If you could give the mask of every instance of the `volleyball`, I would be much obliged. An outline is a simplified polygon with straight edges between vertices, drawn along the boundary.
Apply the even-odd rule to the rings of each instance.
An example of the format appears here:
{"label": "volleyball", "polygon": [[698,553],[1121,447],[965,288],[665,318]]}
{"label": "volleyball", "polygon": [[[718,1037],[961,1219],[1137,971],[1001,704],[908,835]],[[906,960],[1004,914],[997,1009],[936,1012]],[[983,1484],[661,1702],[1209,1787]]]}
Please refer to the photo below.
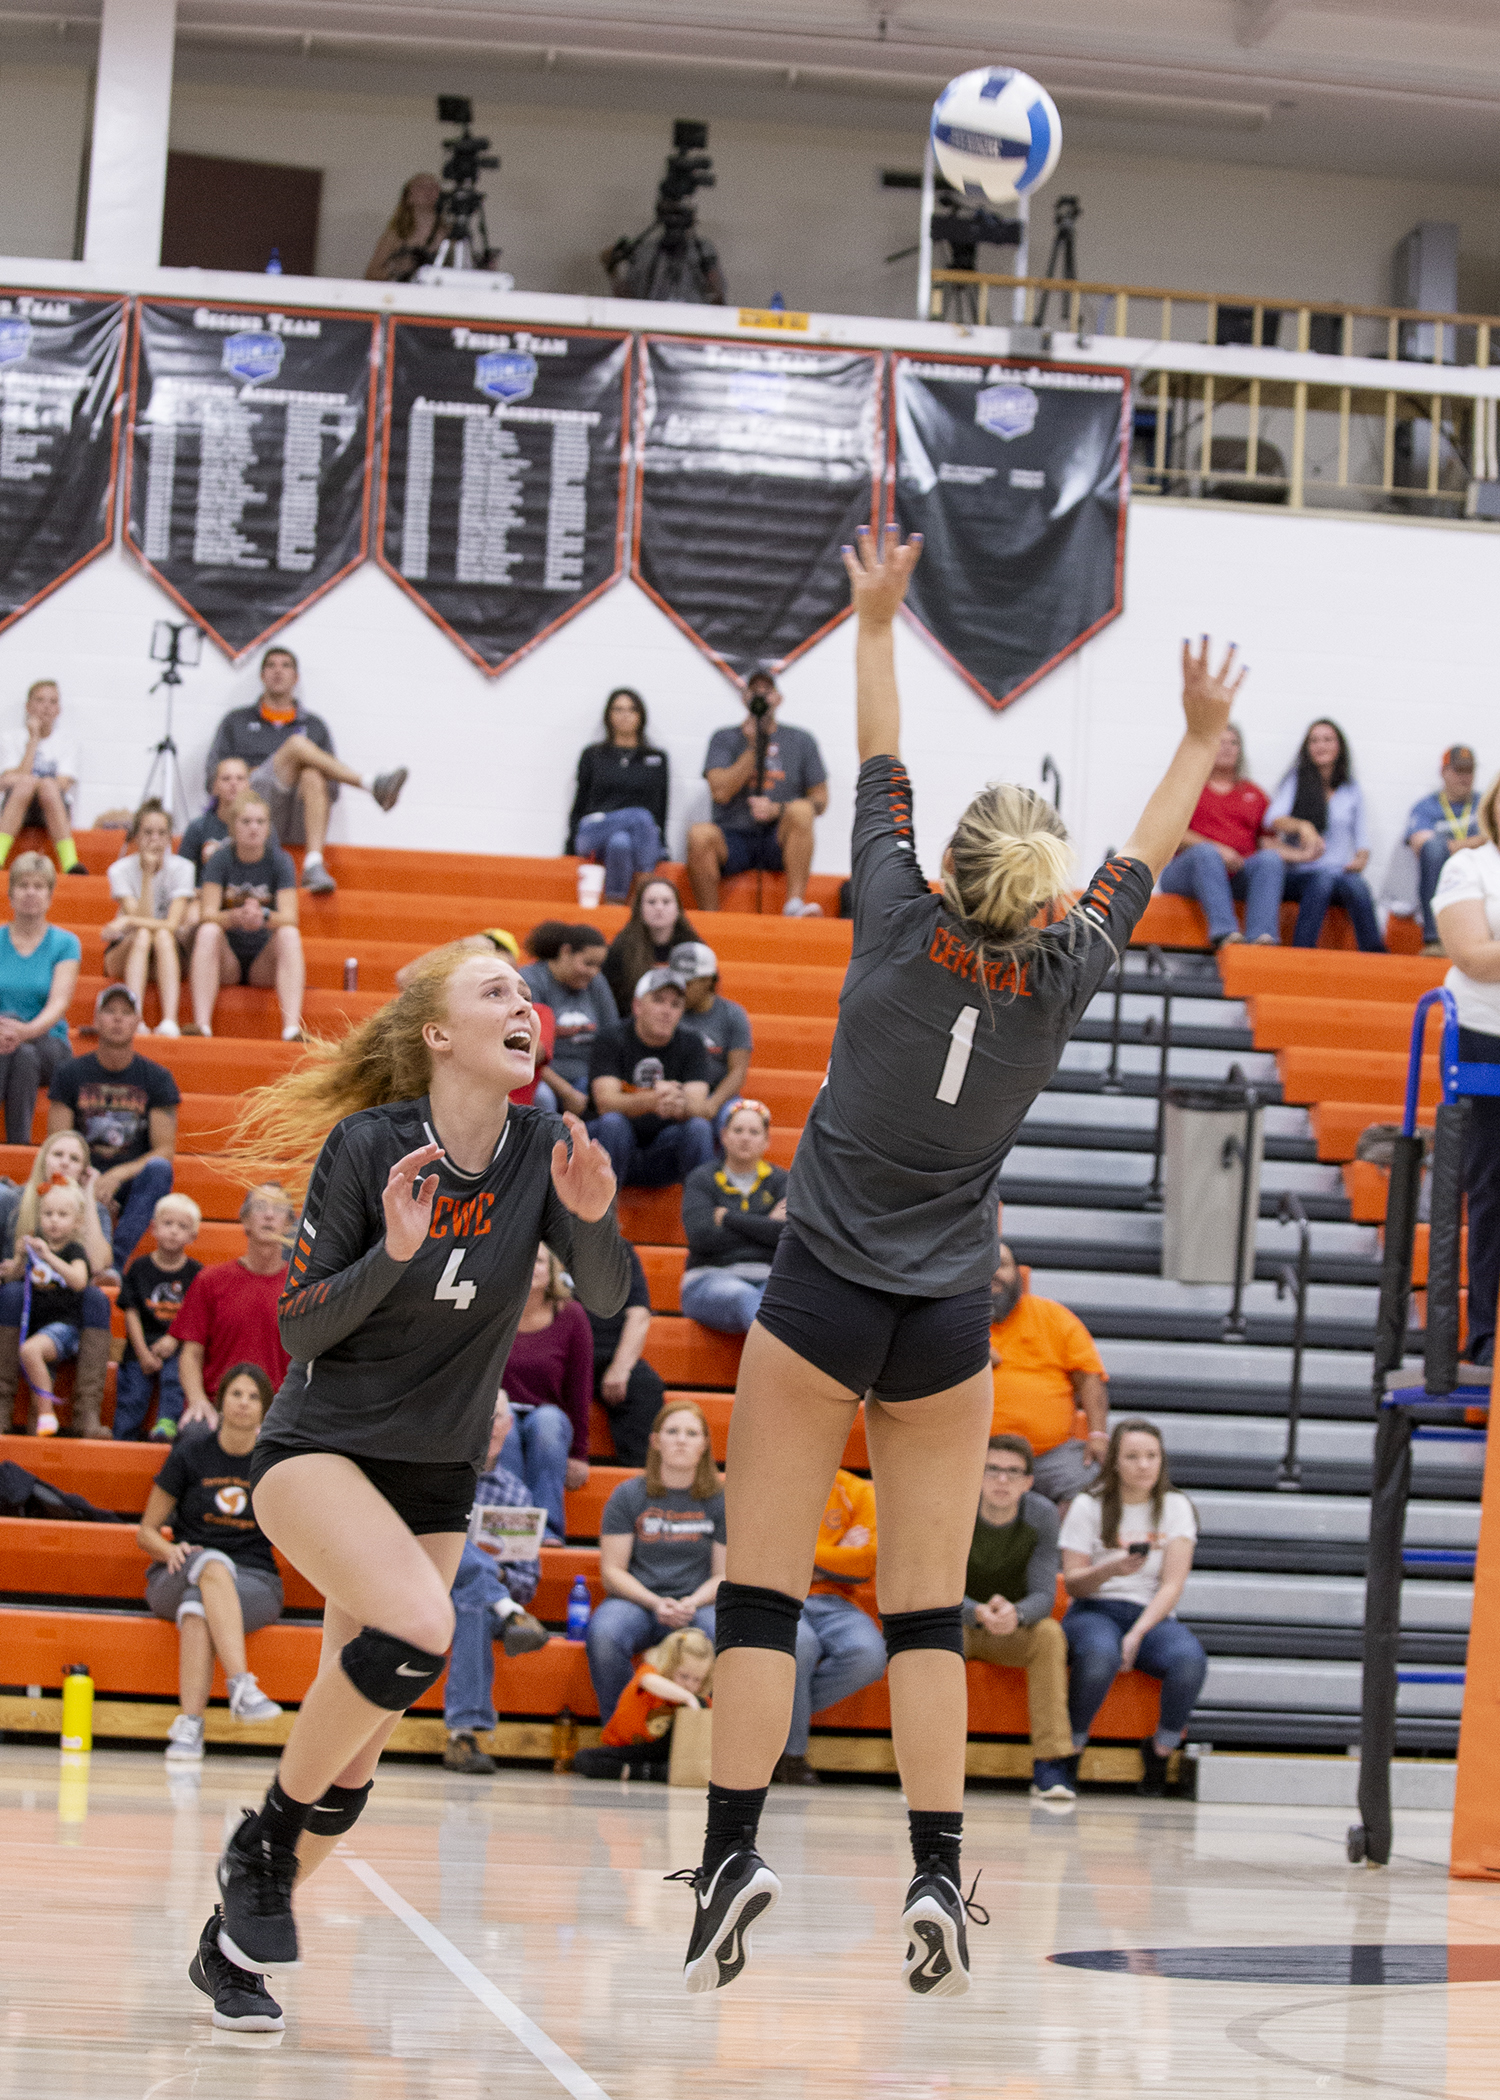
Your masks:
{"label": "volleyball", "polygon": [[936,162],[944,177],[967,197],[998,203],[1030,194],[1052,174],[1061,150],[1061,126],[1057,108],[1044,88],[1031,76],[1010,68],[992,65],[954,78],[938,97],[932,112],[931,135]]}

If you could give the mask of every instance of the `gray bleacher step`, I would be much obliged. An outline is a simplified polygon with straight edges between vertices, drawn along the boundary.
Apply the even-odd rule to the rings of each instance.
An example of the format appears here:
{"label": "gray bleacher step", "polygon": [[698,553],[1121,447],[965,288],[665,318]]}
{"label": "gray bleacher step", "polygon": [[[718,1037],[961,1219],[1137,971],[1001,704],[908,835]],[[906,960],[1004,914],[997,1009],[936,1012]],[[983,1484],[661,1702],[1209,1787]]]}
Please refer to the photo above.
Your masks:
{"label": "gray bleacher step", "polygon": [[[1006,1203],[1003,1227],[1005,1238],[1020,1261],[1042,1268],[1086,1268],[1138,1274],[1159,1274],[1163,1231],[1160,1212]],[[1314,1282],[1358,1284],[1378,1279],[1380,1259],[1379,1231],[1374,1226],[1322,1221],[1312,1223],[1310,1276]],[[1273,1280],[1280,1265],[1297,1260],[1297,1227],[1264,1217],[1257,1222],[1255,1238],[1258,1275]]]}
{"label": "gray bleacher step", "polygon": [[[1096,1092],[1056,1091],[1048,1088],[1035,1098],[1023,1122],[1022,1137],[1027,1144],[1152,1153],[1156,1120],[1155,1094],[1105,1094]],[[1267,1158],[1317,1160],[1316,1142],[1306,1108],[1273,1104],[1264,1110],[1263,1132]]]}
{"label": "gray bleacher step", "polygon": [[[1211,1653],[1359,1660],[1362,1654],[1365,1582],[1355,1576],[1257,1574],[1196,1568],[1189,1575],[1179,1612]],[[1399,1653],[1402,1663],[1463,1666],[1473,1603],[1473,1583],[1409,1580],[1402,1584]]]}
{"label": "gray bleacher step", "polygon": [[[1203,1404],[1218,1407],[1215,1391],[1271,1391],[1284,1396],[1289,1387],[1292,1360],[1290,1347],[1214,1341],[1202,1343],[1120,1337],[1101,1341],[1100,1352],[1112,1380],[1127,1382],[1136,1390],[1151,1385],[1172,1392],[1180,1406],[1186,1390],[1200,1391]],[[1304,1393],[1357,1395],[1366,1411],[1371,1407],[1371,1355],[1367,1350],[1313,1350],[1303,1360]],[[1414,1377],[1421,1377],[1421,1358],[1409,1353],[1403,1365]]]}
{"label": "gray bleacher step", "polygon": [[[1151,1178],[1152,1159],[1149,1151],[1092,1150],[1085,1147],[1047,1146],[1021,1142],[1012,1149],[1002,1169],[1000,1196],[1005,1203],[1062,1204],[1129,1209],[1142,1209]],[[1348,1221],[1350,1206],[1339,1168],[1313,1160],[1267,1160],[1262,1169],[1260,1214],[1275,1216],[1284,1190],[1297,1194],[1310,1218],[1333,1222]]]}
{"label": "gray bleacher step", "polygon": [[[1248,1034],[1250,1030],[1248,1009],[1244,1001],[1219,997],[1179,996],[1174,992],[1172,1007],[1172,1027],[1175,1041],[1178,1024],[1236,1030]],[[1160,1022],[1162,993],[1127,988],[1121,1004],[1122,1025],[1140,1026],[1148,1021]],[[1107,980],[1107,988],[1093,997],[1085,1010],[1084,1020],[1112,1025],[1114,1007],[1113,983]]]}
{"label": "gray bleacher step", "polygon": [[[1287,1494],[1232,1489],[1194,1488],[1192,1498],[1199,1514],[1200,1531],[1194,1568],[1215,1571],[1363,1575],[1365,1568],[1369,1520],[1368,1498],[1356,1495],[1338,1496],[1314,1492]],[[1465,1559],[1476,1547],[1479,1517],[1478,1503],[1414,1499],[1409,1503],[1405,1536],[1407,1548],[1456,1554],[1454,1562],[1426,1563],[1410,1577],[1433,1583],[1472,1581],[1472,1563]]]}
{"label": "gray bleacher step", "polygon": [[[1283,1752],[1294,1748],[1344,1750],[1357,1746],[1361,1729],[1360,1713],[1289,1708],[1219,1707],[1203,1699],[1195,1709],[1190,1722],[1190,1737],[1213,1746],[1216,1753],[1223,1748],[1266,1748]],[[1450,1756],[1456,1750],[1459,1731],[1458,1715],[1433,1715],[1398,1711],[1394,1742],[1400,1753],[1430,1752]]]}
{"label": "gray bleacher step", "polygon": [[[1233,1298],[1229,1286],[1180,1284],[1156,1276],[1062,1269],[1032,1270],[1031,1287],[1038,1295],[1062,1301],[1098,1336],[1218,1340]],[[1378,1287],[1313,1283],[1308,1290],[1306,1326],[1307,1349],[1356,1350],[1371,1343],[1378,1299]],[[1274,1284],[1254,1281],[1244,1291],[1243,1306],[1249,1339],[1254,1343],[1289,1343],[1294,1326],[1291,1294],[1278,1301]]]}
{"label": "gray bleacher step", "polygon": [[[1163,1410],[1158,1419],[1174,1480],[1187,1489],[1201,1486],[1275,1489],[1287,1441],[1286,1421],[1247,1415],[1173,1413]],[[1297,1452],[1304,1492],[1368,1493],[1375,1432],[1373,1422],[1311,1420],[1300,1425]],[[1464,1436],[1416,1440],[1411,1448],[1415,1490],[1432,1498],[1476,1501],[1482,1492],[1485,1446],[1481,1439]]]}
{"label": "gray bleacher step", "polygon": [[[1246,1755],[1217,1751],[1196,1760],[1196,1800],[1201,1804],[1356,1809],[1361,1761],[1349,1755]],[[1394,1810],[1452,1812],[1457,1768],[1451,1759],[1395,1759],[1390,1766],[1391,1799]]]}
{"label": "gray bleacher step", "polygon": [[[1247,1081],[1280,1087],[1275,1054],[1250,1050],[1215,1050],[1173,1046],[1168,1057],[1168,1081],[1225,1082],[1233,1065],[1238,1065]],[[1065,1047],[1059,1070],[1079,1074],[1104,1074],[1110,1065],[1109,1043],[1074,1039]],[[1160,1064],[1160,1049],[1153,1045],[1128,1044],[1121,1047],[1119,1071],[1149,1078],[1154,1083]]]}
{"label": "gray bleacher step", "polygon": [[[1359,1663],[1268,1658],[1212,1657],[1199,1705],[1207,1708],[1276,1710],[1283,1712],[1359,1714],[1362,1672]],[[1462,1706],[1463,1682],[1449,1681],[1453,1672],[1434,1672],[1438,1682],[1404,1681],[1398,1685],[1397,1715],[1457,1721]]]}

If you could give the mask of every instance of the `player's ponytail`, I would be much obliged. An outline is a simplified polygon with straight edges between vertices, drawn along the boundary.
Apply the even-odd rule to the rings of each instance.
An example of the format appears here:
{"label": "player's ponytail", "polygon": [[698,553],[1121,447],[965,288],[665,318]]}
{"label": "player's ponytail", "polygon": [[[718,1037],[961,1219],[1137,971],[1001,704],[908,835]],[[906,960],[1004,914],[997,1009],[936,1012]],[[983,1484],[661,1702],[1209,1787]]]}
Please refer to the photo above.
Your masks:
{"label": "player's ponytail", "polygon": [[944,860],[942,895],[948,910],[977,929],[986,947],[1014,948],[1026,943],[1037,915],[1066,893],[1074,854],[1060,815],[1042,795],[1014,784],[991,784],[973,799],[960,820]]}

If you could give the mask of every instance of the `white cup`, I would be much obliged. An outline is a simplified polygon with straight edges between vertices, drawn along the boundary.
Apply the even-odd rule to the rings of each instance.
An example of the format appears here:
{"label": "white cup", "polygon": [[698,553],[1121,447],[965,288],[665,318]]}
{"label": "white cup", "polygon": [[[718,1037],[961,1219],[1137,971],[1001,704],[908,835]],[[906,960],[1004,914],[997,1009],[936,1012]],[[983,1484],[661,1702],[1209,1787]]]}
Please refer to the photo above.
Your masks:
{"label": "white cup", "polygon": [[582,910],[591,910],[597,908],[602,900],[605,877],[605,868],[597,862],[581,862],[577,869],[577,901]]}

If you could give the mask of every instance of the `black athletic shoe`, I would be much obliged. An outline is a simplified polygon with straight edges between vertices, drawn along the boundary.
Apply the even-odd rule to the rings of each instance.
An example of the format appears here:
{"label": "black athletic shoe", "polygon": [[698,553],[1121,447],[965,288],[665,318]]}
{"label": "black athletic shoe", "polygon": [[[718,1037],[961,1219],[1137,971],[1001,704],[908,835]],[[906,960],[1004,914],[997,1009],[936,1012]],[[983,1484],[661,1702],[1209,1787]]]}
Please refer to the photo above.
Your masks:
{"label": "black athletic shoe", "polygon": [[749,1956],[749,1927],[776,1904],[782,1889],[777,1877],[752,1848],[731,1853],[711,1875],[704,1867],[664,1877],[687,1882],[695,1892],[695,1921],[683,1970],[687,1991],[696,1994],[723,1987],[737,1979],[745,1967]]}
{"label": "black athletic shoe", "polygon": [[967,1900],[940,1862],[932,1861],[919,1868],[909,1887],[902,1918],[908,1944],[901,1977],[908,1989],[922,1998],[964,1995],[970,1987],[966,1916],[982,1926],[990,1923],[988,1913],[973,1901],[978,1875]]}
{"label": "black athletic shoe", "polygon": [[244,2031],[281,2032],[286,2024],[280,2007],[271,1996],[261,1975],[235,1965],[220,1950],[219,1941],[222,1913],[217,1906],[205,1925],[188,1971],[189,1980],[213,2001],[212,2021],[216,2027]]}
{"label": "black athletic shoe", "polygon": [[296,1851],[273,1846],[256,1831],[257,1812],[246,1809],[240,1829],[230,1838],[218,1863],[217,1876],[223,1902],[223,1915],[217,1943],[222,1954],[238,1967],[258,1971],[299,1965],[298,1939],[290,1900],[297,1870]]}

